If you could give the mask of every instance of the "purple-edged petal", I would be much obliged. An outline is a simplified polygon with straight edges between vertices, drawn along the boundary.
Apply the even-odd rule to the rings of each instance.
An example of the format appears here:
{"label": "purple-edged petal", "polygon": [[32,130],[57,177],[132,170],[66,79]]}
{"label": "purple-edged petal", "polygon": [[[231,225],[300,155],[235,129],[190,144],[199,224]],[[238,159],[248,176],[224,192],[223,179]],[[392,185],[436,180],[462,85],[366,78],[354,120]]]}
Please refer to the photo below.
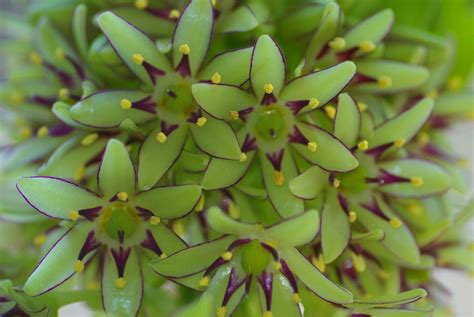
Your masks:
{"label": "purple-edged petal", "polygon": [[344,93],[339,95],[338,100],[338,105],[336,115],[334,121],[334,135],[345,144],[348,148],[352,148],[356,143],[358,139],[361,125],[361,117],[359,109],[355,102],[348,94]]}
{"label": "purple-edged petal", "polygon": [[78,211],[104,205],[104,201],[96,194],[64,179],[52,177],[33,176],[29,177],[20,178],[17,183],[17,187],[20,193],[29,205],[30,205],[38,211],[50,217],[62,219],[69,219],[71,211]]}
{"label": "purple-edged petal", "polygon": [[204,69],[200,72],[199,77],[200,80],[210,80],[215,73],[219,74],[223,83],[233,85],[241,85],[249,79],[250,63],[253,48],[249,47],[249,48],[240,49],[222,53],[214,57]]}

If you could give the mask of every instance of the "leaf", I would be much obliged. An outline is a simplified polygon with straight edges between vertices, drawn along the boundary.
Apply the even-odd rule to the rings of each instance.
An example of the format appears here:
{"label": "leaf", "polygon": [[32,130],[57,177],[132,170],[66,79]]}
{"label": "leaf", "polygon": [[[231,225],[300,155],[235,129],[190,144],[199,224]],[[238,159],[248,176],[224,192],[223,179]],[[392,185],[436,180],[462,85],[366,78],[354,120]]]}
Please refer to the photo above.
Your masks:
{"label": "leaf", "polygon": [[214,240],[193,246],[173,254],[164,259],[156,261],[152,261],[150,264],[153,270],[157,273],[166,277],[175,277],[173,278],[188,276],[203,271],[224,252],[228,245],[234,241],[236,237],[228,236],[224,236],[224,237]]}
{"label": "leaf", "polygon": [[130,195],[135,193],[135,170],[129,154],[123,143],[115,139],[112,139],[108,141],[102,161],[99,168],[98,177],[98,183],[100,190],[106,198],[110,199],[116,194],[120,192],[124,192]]}
{"label": "leaf", "polygon": [[347,93],[339,94],[336,116],[334,120],[334,136],[343,142],[348,148],[352,148],[356,143],[358,139],[361,126],[361,115],[358,107],[354,101]]}
{"label": "leaf", "polygon": [[219,33],[238,32],[244,32],[252,30],[256,28],[260,24],[252,11],[248,6],[243,5],[234,9],[229,13],[225,15],[218,20],[216,24],[216,29]]}
{"label": "leaf", "polygon": [[317,166],[312,166],[304,172],[299,175],[291,180],[290,179],[289,188],[294,195],[303,199],[312,199],[316,198],[327,185],[329,177],[329,172],[326,171]]}
{"label": "leaf", "polygon": [[83,4],[81,4],[76,7],[74,11],[73,22],[73,27],[74,37],[75,43],[82,58],[85,58],[87,55],[88,46],[87,39],[87,28],[86,24],[87,18],[87,7]]}
{"label": "leaf", "polygon": [[295,248],[288,248],[280,250],[280,251],[284,259],[293,273],[299,278],[301,282],[305,284],[309,289],[320,297],[329,302],[339,304],[348,304],[353,302],[353,297],[351,293],[345,289],[333,283],[313,265]]}
{"label": "leaf", "polygon": [[38,211],[52,218],[69,219],[69,212],[101,206],[105,202],[94,193],[80,187],[66,180],[58,178],[41,176],[28,177],[20,178],[17,183],[17,187],[20,193],[29,204]]}
{"label": "leaf", "polygon": [[132,199],[131,202],[137,206],[149,210],[161,218],[170,219],[182,217],[194,209],[201,196],[201,187],[194,185],[184,185],[182,186],[170,186],[158,187],[142,192]]}
{"label": "leaf", "polygon": [[189,58],[189,63],[192,75],[196,75],[207,53],[212,34],[213,24],[213,10],[210,1],[206,0],[192,0],[181,15],[176,27],[173,38],[172,47],[172,54],[173,64],[176,68],[183,56],[179,49],[181,45],[188,45],[190,49]]}
{"label": "leaf", "polygon": [[138,256],[133,247],[126,262],[123,279],[124,278],[126,282],[125,288],[120,289],[115,285],[118,274],[114,260],[110,252],[107,253],[103,267],[102,281],[101,284],[103,305],[107,315],[114,316],[136,316],[140,308],[143,297],[143,277]]}
{"label": "leaf", "polygon": [[391,28],[394,21],[394,15],[392,9],[385,9],[363,20],[350,29],[344,35],[344,39],[346,43],[344,50],[349,50],[353,48],[358,46],[361,42],[365,41],[369,41],[377,45],[389,32]]}
{"label": "leaf", "polygon": [[286,66],[283,54],[278,46],[270,36],[266,35],[260,36],[255,45],[252,55],[250,73],[251,86],[259,101],[262,99],[265,93],[264,88],[265,85],[270,84],[273,86],[273,95],[278,96],[283,87],[286,76],[286,72],[285,68]]}

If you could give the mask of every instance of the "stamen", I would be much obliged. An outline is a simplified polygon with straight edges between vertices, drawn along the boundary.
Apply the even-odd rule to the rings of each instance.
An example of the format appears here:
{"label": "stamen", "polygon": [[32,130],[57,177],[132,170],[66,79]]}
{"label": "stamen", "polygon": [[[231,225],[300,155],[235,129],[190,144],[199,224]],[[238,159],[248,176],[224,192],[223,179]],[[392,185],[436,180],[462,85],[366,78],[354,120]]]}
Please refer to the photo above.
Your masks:
{"label": "stamen", "polygon": [[[266,312],[262,315],[265,317],[271,317],[272,292],[273,284],[273,276],[272,272],[268,273],[264,270],[258,278],[258,281],[264,293],[266,305]],[[268,315],[267,312],[271,312]]]}
{"label": "stamen", "polygon": [[77,273],[81,273],[84,269],[84,262],[81,260],[76,260],[74,264],[74,271]]}
{"label": "stamen", "polygon": [[462,81],[461,77],[456,75],[456,76],[451,77],[448,81],[447,86],[448,90],[453,91],[459,90],[462,86]]}
{"label": "stamen", "polygon": [[315,98],[311,98],[308,103],[308,106],[312,109],[314,110],[315,109],[320,105],[320,101],[319,100]]}
{"label": "stamen", "polygon": [[70,210],[69,215],[70,220],[75,221],[77,221],[80,217],[80,215],[78,211],[71,211]]}
{"label": "stamen", "polygon": [[273,261],[273,266],[276,271],[277,271],[281,270],[282,266],[280,262],[279,261],[275,261],[274,263]]}
{"label": "stamen", "polygon": [[27,127],[22,127],[19,132],[20,136],[22,139],[26,139],[30,137],[32,135],[32,131],[31,128]]}
{"label": "stamen", "polygon": [[358,45],[359,49],[365,53],[369,53],[374,51],[376,49],[376,45],[371,41],[365,40],[366,41],[361,41]]}
{"label": "stamen", "polygon": [[157,225],[159,224],[161,220],[160,218],[155,216],[151,216],[150,219],[150,224],[153,225]]}
{"label": "stamen", "polygon": [[324,106],[324,111],[325,111],[327,116],[332,120],[335,118],[336,114],[336,108],[332,106],[326,106],[325,108]]}
{"label": "stamen", "polygon": [[164,259],[167,258],[167,254],[163,252],[160,256],[160,259]]}
{"label": "stamen", "polygon": [[165,133],[161,132],[159,132],[156,136],[156,140],[160,143],[162,144],[166,142],[167,141],[167,137]]}
{"label": "stamen", "polygon": [[262,316],[263,317],[273,317],[273,315],[271,311],[265,311]]}
{"label": "stamen", "polygon": [[128,200],[128,193],[124,192],[121,192],[117,193],[117,196],[118,200],[122,201],[123,202],[129,201]]}
{"label": "stamen", "polygon": [[272,94],[274,90],[274,86],[272,84],[268,83],[264,85],[264,92],[267,94]]}
{"label": "stamen", "polygon": [[241,162],[245,162],[247,159],[248,158],[245,152],[241,152],[239,160]]}
{"label": "stamen", "polygon": [[65,59],[65,55],[64,51],[60,48],[56,48],[55,51],[55,56],[58,61],[61,61]]}
{"label": "stamen", "polygon": [[40,65],[38,64],[42,64],[43,61],[41,56],[37,53],[35,52],[31,52],[29,55],[30,61],[35,64]]}
{"label": "stamen", "polygon": [[82,164],[74,171],[73,180],[76,182],[80,182],[84,177],[86,173],[86,168],[84,164]]}
{"label": "stamen", "polygon": [[434,89],[425,94],[426,97],[429,98],[433,99],[433,100],[437,98],[439,95],[439,91],[436,89]]}
{"label": "stamen", "polygon": [[172,225],[172,229],[178,236],[182,236],[184,234],[185,230],[183,223],[180,221],[174,221]]}
{"label": "stamen", "polygon": [[274,173],[274,183],[279,186],[283,185],[285,178],[283,172],[278,170],[275,170]]}
{"label": "stamen", "polygon": [[323,273],[325,272],[325,268],[326,268],[324,260],[324,256],[323,253],[321,253],[317,256],[312,255],[311,260],[312,263],[317,269]]}
{"label": "stamen", "polygon": [[392,85],[392,79],[390,77],[386,76],[382,76],[377,79],[377,83],[380,88],[385,89],[390,88]]}
{"label": "stamen", "polygon": [[406,143],[406,140],[402,138],[400,139],[396,139],[398,140],[394,141],[394,146],[398,148],[399,148],[403,147]]}
{"label": "stamen", "polygon": [[184,55],[189,55],[190,53],[190,48],[188,44],[182,44],[181,46],[180,44],[179,51]]}
{"label": "stamen", "polygon": [[398,228],[402,226],[402,222],[397,218],[394,218],[390,219],[390,224],[394,229]]}
{"label": "stamen", "polygon": [[367,104],[366,104],[363,102],[357,102],[357,106],[358,106],[360,112],[362,112],[366,111],[368,107]]}
{"label": "stamen", "polygon": [[341,184],[341,181],[339,179],[335,178],[334,179],[332,183],[332,186],[335,188],[339,188]]}
{"label": "stamen", "polygon": [[352,263],[356,271],[362,273],[360,272],[364,272],[366,268],[366,263],[364,258],[361,254],[357,254],[353,252],[351,252]]}
{"label": "stamen", "polygon": [[332,49],[339,50],[343,49],[346,45],[346,41],[341,37],[337,37],[328,43],[328,44]]}
{"label": "stamen", "polygon": [[423,212],[423,208],[417,203],[412,203],[406,206],[407,209],[412,215],[416,217],[420,216]]}
{"label": "stamen", "polygon": [[59,99],[65,101],[63,100],[67,100],[70,96],[70,94],[69,89],[65,88],[63,88],[59,90],[58,95]]}
{"label": "stamen", "polygon": [[201,117],[197,119],[196,124],[197,126],[202,127],[206,124],[207,120],[207,118],[205,117]]}
{"label": "stamen", "polygon": [[224,259],[226,261],[230,261],[232,259],[233,255],[233,253],[229,251],[224,252],[221,256],[223,260]]}
{"label": "stamen", "polygon": [[47,136],[48,136],[49,132],[48,127],[46,126],[42,126],[38,129],[37,134],[38,138],[43,138]]}
{"label": "stamen", "polygon": [[217,72],[216,72],[212,75],[211,80],[213,84],[219,84],[221,81],[221,75]]}
{"label": "stamen", "polygon": [[354,211],[350,211],[349,214],[349,219],[350,223],[354,223],[357,219],[357,213]]}
{"label": "stamen", "polygon": [[233,120],[238,120],[239,118],[239,112],[237,111],[230,111],[229,113],[229,117]]}
{"label": "stamen", "polygon": [[132,104],[130,100],[126,99],[122,99],[120,103],[120,105],[123,110],[127,110],[131,108],[132,108]]}
{"label": "stamen", "polygon": [[297,293],[293,293],[292,295],[292,299],[295,304],[299,304],[301,302],[301,298],[299,294]]}
{"label": "stamen", "polygon": [[44,234],[40,234],[35,237],[33,241],[34,245],[39,246],[43,245],[46,241],[47,240],[47,236]]}
{"label": "stamen", "polygon": [[120,277],[115,280],[115,285],[118,289],[122,289],[126,287],[127,281],[122,277]]}
{"label": "stamen", "polygon": [[205,196],[203,193],[199,199],[198,203],[196,204],[195,209],[196,212],[200,212],[203,211],[205,204]]}
{"label": "stamen", "polygon": [[235,219],[239,219],[240,217],[240,208],[232,201],[230,201],[228,205],[228,211],[231,218]]}
{"label": "stamen", "polygon": [[148,0],[135,0],[135,3],[134,4],[137,9],[142,10],[148,7]]}
{"label": "stamen", "polygon": [[199,280],[198,285],[201,288],[206,288],[209,284],[209,277],[207,276],[205,276]]}
{"label": "stamen", "polygon": [[415,187],[419,187],[423,185],[424,183],[424,182],[423,178],[419,177],[420,176],[415,176],[410,179],[410,181]]}
{"label": "stamen", "polygon": [[225,317],[227,313],[227,310],[226,306],[222,306],[217,309],[217,317]]}
{"label": "stamen", "polygon": [[81,141],[81,145],[86,146],[88,146],[92,144],[98,139],[99,135],[98,133],[92,133],[84,137]]}
{"label": "stamen", "polygon": [[211,0],[211,4],[214,8],[216,6],[217,2],[217,0]]}
{"label": "stamen", "polygon": [[180,11],[175,9],[174,9],[170,11],[169,16],[170,19],[178,19],[180,16]]}
{"label": "stamen", "polygon": [[22,94],[18,92],[14,92],[9,98],[10,102],[14,105],[18,105],[23,103],[24,102],[24,98]]}
{"label": "stamen", "polygon": [[382,279],[383,280],[388,280],[390,276],[391,275],[387,272],[383,270],[377,272],[378,277]]}
{"label": "stamen", "polygon": [[144,61],[144,57],[140,54],[138,53],[136,53],[132,55],[132,60],[135,64],[140,65],[142,65]]}
{"label": "stamen", "polygon": [[425,145],[429,143],[430,142],[430,138],[429,134],[425,132],[422,132],[418,135],[417,140],[421,145]]}
{"label": "stamen", "polygon": [[358,145],[357,145],[360,150],[364,151],[368,149],[369,145],[367,140],[364,140],[360,142],[359,141]]}
{"label": "stamen", "polygon": [[317,150],[317,146],[318,146],[316,142],[308,142],[307,145],[308,150],[311,152],[315,152]]}

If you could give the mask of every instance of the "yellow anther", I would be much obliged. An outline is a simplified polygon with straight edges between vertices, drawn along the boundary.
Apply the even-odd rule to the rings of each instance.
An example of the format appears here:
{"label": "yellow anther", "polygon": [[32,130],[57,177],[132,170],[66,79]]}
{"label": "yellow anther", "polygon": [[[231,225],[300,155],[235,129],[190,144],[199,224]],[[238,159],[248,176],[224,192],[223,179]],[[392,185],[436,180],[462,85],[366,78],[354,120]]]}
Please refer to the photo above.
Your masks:
{"label": "yellow anther", "polygon": [[317,256],[312,256],[311,259],[312,264],[320,271],[324,273],[326,268],[325,266],[324,257],[322,253],[321,253],[316,257]]}
{"label": "yellow anther", "polygon": [[472,242],[468,244],[468,250],[472,252],[474,252],[474,242]]}
{"label": "yellow anther", "polygon": [[205,195],[201,195],[195,207],[195,211],[199,212],[203,211],[205,204]]}
{"label": "yellow anther", "polygon": [[142,65],[144,61],[144,57],[140,54],[138,53],[136,53],[132,55],[132,60],[135,64],[140,65]]}
{"label": "yellow anther", "polygon": [[390,276],[391,275],[387,272],[383,270],[377,272],[378,277],[382,279],[383,280],[388,280]]}
{"label": "yellow anther", "polygon": [[295,304],[299,304],[301,302],[301,298],[299,294],[297,293],[293,293],[292,295],[292,299]]}
{"label": "yellow anther", "polygon": [[470,164],[469,165],[469,160],[465,158],[460,158],[458,161],[459,166],[461,166],[463,168],[468,168]]}
{"label": "yellow anther", "polygon": [[326,106],[325,108],[324,106],[324,111],[325,111],[327,116],[332,120],[335,118],[336,114],[336,108],[332,106]]}
{"label": "yellow anther", "polygon": [[394,141],[394,146],[398,148],[400,148],[402,147],[406,144],[406,140],[403,138],[399,139],[398,139]]}
{"label": "yellow anther", "polygon": [[39,54],[35,52],[31,52],[29,55],[29,58],[32,63],[37,64],[41,64],[43,60],[42,61],[42,57]]}
{"label": "yellow anther", "polygon": [[120,101],[120,105],[123,110],[127,110],[132,108],[132,102],[128,99],[123,99]]}
{"label": "yellow anther", "polygon": [[231,218],[235,219],[239,219],[240,217],[240,209],[234,202],[230,202],[228,207],[228,211]]}
{"label": "yellow anther", "polygon": [[425,94],[425,96],[434,100],[435,99],[439,96],[439,93],[437,89],[434,89]]}
{"label": "yellow anther", "polygon": [[92,133],[84,137],[81,141],[81,145],[86,146],[88,146],[92,144],[98,139],[99,135],[98,133]]}
{"label": "yellow anther", "polygon": [[311,98],[308,103],[308,104],[311,109],[315,109],[320,105],[320,101],[319,100],[315,98]]}
{"label": "yellow anther", "polygon": [[423,212],[423,208],[417,203],[411,203],[406,207],[409,212],[414,216],[416,217],[420,216]]}
{"label": "yellow anther", "polygon": [[69,219],[73,221],[77,221],[80,217],[80,215],[78,211],[70,211],[69,214]]}
{"label": "yellow anther", "polygon": [[40,234],[35,237],[33,241],[34,245],[39,246],[43,245],[46,241],[47,240],[47,236],[44,234]]}
{"label": "yellow anther", "polygon": [[184,55],[189,55],[190,53],[190,48],[188,44],[183,44],[179,46],[179,51]]}
{"label": "yellow anther", "polygon": [[25,139],[29,138],[32,134],[32,132],[31,128],[27,127],[22,127],[19,132],[20,138]]}
{"label": "yellow anther", "polygon": [[316,66],[313,70],[313,72],[317,72],[321,70],[321,68],[317,67]]}
{"label": "yellow anther", "polygon": [[368,53],[372,52],[376,49],[376,45],[372,42],[367,40],[363,41],[361,41],[358,45],[359,49],[363,52]]}
{"label": "yellow anther", "polygon": [[316,151],[318,146],[316,142],[308,142],[307,145],[307,147],[310,152],[314,152]]}
{"label": "yellow anther", "polygon": [[171,10],[169,14],[169,18],[172,19],[178,19],[180,16],[180,11],[175,9],[173,10]]}
{"label": "yellow anther", "polygon": [[366,268],[366,263],[364,257],[361,255],[351,252],[352,263],[354,267],[357,272],[364,272]]}
{"label": "yellow anther", "polygon": [[209,277],[207,276],[205,276],[199,280],[198,285],[200,288],[204,288],[208,286],[209,284]]}
{"label": "yellow anther", "polygon": [[227,309],[226,306],[221,306],[223,307],[219,307],[217,310],[217,317],[225,317],[227,313]]}
{"label": "yellow anther", "polygon": [[274,86],[272,84],[268,83],[264,85],[264,92],[267,94],[272,94],[274,90]]}
{"label": "yellow anther", "polygon": [[83,164],[82,164],[74,171],[73,176],[73,180],[76,182],[80,182],[84,177],[86,173],[86,166]]}
{"label": "yellow anther", "polygon": [[357,213],[354,211],[350,211],[349,214],[349,219],[350,223],[354,223],[357,219]]}
{"label": "yellow anther", "polygon": [[282,171],[275,170],[274,173],[274,183],[279,186],[283,185],[283,184],[285,180],[284,173],[283,175]]}
{"label": "yellow anther", "polygon": [[240,162],[245,162],[248,158],[246,153],[245,152],[241,152],[239,159]]}
{"label": "yellow anther", "polygon": [[43,138],[47,136],[48,136],[49,132],[48,127],[46,126],[41,126],[37,131],[37,135],[39,138]]}
{"label": "yellow anther", "polygon": [[264,227],[262,224],[258,223],[259,224],[255,224],[255,230],[258,232],[263,232],[265,228]]}
{"label": "yellow anther", "polygon": [[135,3],[134,4],[136,8],[142,10],[148,7],[148,0],[135,0]]}
{"label": "yellow anther", "polygon": [[346,45],[346,41],[341,37],[335,37],[331,42],[330,40],[329,45],[332,49],[339,50],[343,49]]}
{"label": "yellow anther", "polygon": [[391,77],[387,76],[381,76],[377,79],[377,83],[380,88],[385,89],[390,88],[392,85],[392,81]]}
{"label": "yellow anther", "polygon": [[332,183],[332,186],[335,188],[339,188],[341,184],[341,181],[339,179],[335,178],[334,179]]}
{"label": "yellow anther", "polygon": [[197,119],[196,124],[197,126],[202,127],[207,123],[207,118],[205,117],[201,117]]}
{"label": "yellow anther", "polygon": [[414,186],[419,187],[423,185],[424,183],[424,181],[422,177],[417,176],[410,178],[410,181]]}
{"label": "yellow anther", "polygon": [[84,262],[81,260],[76,260],[74,264],[74,271],[77,273],[81,273],[84,269]]}
{"label": "yellow anther", "polygon": [[65,55],[64,51],[60,48],[56,48],[55,52],[55,56],[57,60],[64,60],[65,56]]}
{"label": "yellow anther", "polygon": [[59,99],[62,100],[67,100],[69,98],[70,94],[69,89],[65,88],[63,88],[59,90],[58,95]]}
{"label": "yellow anther", "polygon": [[217,2],[217,0],[211,0],[211,4],[214,8],[216,6]]}
{"label": "yellow anther", "polygon": [[161,132],[159,132],[158,134],[157,132],[156,139],[157,141],[162,144],[166,142],[167,141],[167,137],[165,133]]}
{"label": "yellow anther", "polygon": [[153,225],[158,225],[161,221],[161,219],[159,217],[155,216],[151,216],[150,219],[150,224]]}
{"label": "yellow anther", "polygon": [[396,229],[402,226],[402,222],[399,220],[401,219],[399,219],[395,217],[395,218],[390,219],[390,225],[394,228]]}
{"label": "yellow anther", "polygon": [[418,135],[417,139],[420,144],[425,145],[429,143],[430,141],[430,137],[428,133],[426,132],[422,132]]}
{"label": "yellow anther", "polygon": [[167,258],[167,254],[163,252],[162,252],[160,256],[160,259],[164,259]]}
{"label": "yellow anther", "polygon": [[121,202],[125,202],[127,201],[129,196],[128,197],[128,193],[124,192],[121,192],[117,193],[117,196],[118,200],[123,201]]}
{"label": "yellow anther", "polygon": [[368,107],[366,103],[362,102],[358,102],[357,105],[359,109],[360,112],[362,112],[366,111]]}
{"label": "yellow anther", "polygon": [[115,279],[115,284],[116,288],[121,289],[125,288],[125,287],[127,283],[127,281],[122,277]]}
{"label": "yellow anther", "polygon": [[185,230],[183,223],[180,221],[174,221],[172,225],[172,229],[177,235],[182,236],[184,234]]}
{"label": "yellow anther", "polygon": [[271,311],[265,311],[262,316],[263,317],[273,317],[273,315]]}
{"label": "yellow anther", "polygon": [[455,90],[459,90],[462,86],[462,79],[461,77],[456,75],[456,76],[451,77],[448,81],[447,86],[448,90],[455,91]]}
{"label": "yellow anther", "polygon": [[229,113],[229,117],[233,120],[238,120],[239,118],[239,112],[237,111],[230,111]]}
{"label": "yellow anther", "polygon": [[360,150],[364,151],[368,149],[369,145],[367,140],[364,140],[360,142],[359,141],[358,145],[357,145]]}
{"label": "yellow anther", "polygon": [[229,251],[224,252],[221,256],[222,258],[222,259],[226,261],[230,261],[232,259],[233,255],[233,253]]}
{"label": "yellow anther", "polygon": [[220,83],[222,78],[221,79],[221,75],[217,72],[215,72],[211,77],[211,79],[212,83],[217,84],[219,84]]}
{"label": "yellow anther", "polygon": [[279,271],[282,267],[281,263],[277,261],[275,261],[274,263],[273,261],[273,266],[276,271]]}
{"label": "yellow anther", "polygon": [[24,102],[24,98],[22,94],[18,92],[14,92],[14,93],[10,95],[9,99],[12,104],[14,105],[18,105]]}

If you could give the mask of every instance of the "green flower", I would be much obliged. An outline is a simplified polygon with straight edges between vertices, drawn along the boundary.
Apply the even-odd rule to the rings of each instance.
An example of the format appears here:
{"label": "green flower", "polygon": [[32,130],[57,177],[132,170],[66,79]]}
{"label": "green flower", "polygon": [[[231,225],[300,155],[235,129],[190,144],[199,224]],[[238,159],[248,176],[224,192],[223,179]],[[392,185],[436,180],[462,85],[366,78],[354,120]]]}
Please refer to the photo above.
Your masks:
{"label": "green flower", "polygon": [[143,281],[137,247],[140,246],[161,257],[186,247],[185,243],[172,233],[161,220],[181,217],[190,212],[198,202],[202,191],[197,185],[158,187],[142,192],[136,189],[136,175],[133,164],[125,147],[121,142],[113,139],[109,141],[97,175],[97,181],[100,194],[92,192],[64,179],[38,176],[18,179],[18,190],[28,203],[39,212],[49,217],[70,221],[70,228],[54,245],[31,274],[24,286],[24,292],[33,295],[45,293],[61,284],[74,274],[82,272],[88,261],[98,252],[103,254],[104,260],[102,279],[102,290],[104,307],[108,313],[132,315],[138,311],[142,297]]}

